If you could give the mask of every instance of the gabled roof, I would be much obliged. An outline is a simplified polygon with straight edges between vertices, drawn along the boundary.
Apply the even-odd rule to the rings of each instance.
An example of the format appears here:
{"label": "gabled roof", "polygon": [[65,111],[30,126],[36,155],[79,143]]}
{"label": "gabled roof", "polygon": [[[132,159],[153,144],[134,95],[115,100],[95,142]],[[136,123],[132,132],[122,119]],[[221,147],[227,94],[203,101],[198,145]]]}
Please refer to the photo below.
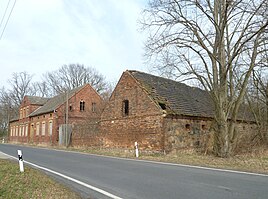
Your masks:
{"label": "gabled roof", "polygon": [[29,99],[30,103],[30,104],[35,105],[43,105],[51,98],[47,98],[35,96],[27,96],[29,95],[25,96]]}
{"label": "gabled roof", "polygon": [[16,117],[11,118],[9,122],[14,122],[19,120],[19,116],[14,116]]}
{"label": "gabled roof", "polygon": [[[52,112],[56,109],[61,105],[65,103],[66,101],[66,93],[62,93],[62,94],[56,96],[50,99],[42,106],[37,109],[29,115],[30,117],[46,113],[48,113]],[[74,94],[78,92],[88,84],[85,84],[85,85],[78,87],[69,91],[68,94],[68,99],[70,99]]]}
{"label": "gabled roof", "polygon": [[165,107],[168,114],[172,114],[192,116],[209,117],[213,117],[214,109],[212,101],[208,93],[205,91],[195,87],[191,87],[185,84],[177,82],[173,80],[168,79],[137,71],[130,70],[126,72],[128,72],[135,78],[146,91],[151,98],[160,106]]}
{"label": "gabled roof", "polygon": [[[133,70],[129,70],[128,72],[131,76],[135,78],[140,85],[148,94],[162,109],[164,108],[168,114],[191,116],[203,117],[214,118],[214,104],[208,92],[199,88],[189,86],[185,84],[172,80]],[[238,120],[251,121],[255,121],[252,114],[246,106],[241,105],[238,116]]]}

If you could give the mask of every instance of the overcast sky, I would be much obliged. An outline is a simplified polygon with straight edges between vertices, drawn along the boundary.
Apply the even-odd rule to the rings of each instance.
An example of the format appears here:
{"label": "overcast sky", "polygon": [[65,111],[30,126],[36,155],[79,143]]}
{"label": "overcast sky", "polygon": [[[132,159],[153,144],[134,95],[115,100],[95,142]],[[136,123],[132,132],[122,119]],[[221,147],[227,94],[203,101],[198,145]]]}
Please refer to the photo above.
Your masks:
{"label": "overcast sky", "polygon": [[[127,69],[133,69],[147,71],[143,58],[143,43],[145,38],[138,30],[138,25],[137,21],[142,10],[146,5],[147,0],[17,0],[15,6],[0,43],[0,63],[1,71],[0,86],[7,86],[7,80],[11,78],[12,73],[26,71],[31,74],[34,74],[34,80],[38,81],[45,72],[56,70],[64,64],[74,63],[78,63],[94,67],[110,81],[117,81],[123,71]],[[9,0],[0,0],[0,19],[1,21]],[[15,0],[11,0],[6,15],[0,27],[0,36],[9,13]]]}

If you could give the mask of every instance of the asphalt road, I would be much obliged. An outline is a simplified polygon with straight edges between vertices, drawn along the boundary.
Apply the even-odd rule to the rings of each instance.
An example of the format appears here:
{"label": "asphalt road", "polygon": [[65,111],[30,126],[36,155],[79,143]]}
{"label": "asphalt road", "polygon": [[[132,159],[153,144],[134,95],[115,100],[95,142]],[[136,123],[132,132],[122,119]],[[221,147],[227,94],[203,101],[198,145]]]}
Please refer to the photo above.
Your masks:
{"label": "asphalt road", "polygon": [[[22,149],[24,160],[52,170],[87,184],[98,188],[121,198],[134,199],[178,199],[182,198],[197,199],[268,199],[268,177],[264,175],[262,176],[212,170],[188,167],[176,165],[168,165],[156,163],[124,159],[120,159],[77,153],[19,146],[4,144],[0,144],[0,151],[15,157],[17,157],[17,150]],[[102,194],[92,190],[86,187],[52,174],[58,180],[62,181],[72,188],[81,193],[84,198],[110,198]]]}

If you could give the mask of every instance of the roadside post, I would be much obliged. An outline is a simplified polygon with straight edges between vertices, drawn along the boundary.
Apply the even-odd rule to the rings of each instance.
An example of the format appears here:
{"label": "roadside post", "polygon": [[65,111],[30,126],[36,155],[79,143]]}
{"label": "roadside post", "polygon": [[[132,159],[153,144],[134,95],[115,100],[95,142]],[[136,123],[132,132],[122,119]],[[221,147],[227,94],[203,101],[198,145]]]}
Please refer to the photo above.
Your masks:
{"label": "roadside post", "polygon": [[135,143],[135,154],[138,159],[139,156],[138,143],[136,141]]}
{"label": "roadside post", "polygon": [[19,166],[20,170],[20,172],[24,172],[24,168],[22,155],[22,151],[20,150],[18,150]]}

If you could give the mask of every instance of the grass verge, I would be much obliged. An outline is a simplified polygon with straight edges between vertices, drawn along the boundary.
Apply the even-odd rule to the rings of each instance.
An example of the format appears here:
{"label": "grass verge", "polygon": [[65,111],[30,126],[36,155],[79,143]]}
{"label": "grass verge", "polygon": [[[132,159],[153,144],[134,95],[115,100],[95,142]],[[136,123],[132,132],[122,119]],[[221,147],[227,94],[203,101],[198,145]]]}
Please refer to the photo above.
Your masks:
{"label": "grass verge", "polygon": [[[139,159],[146,160],[163,162],[181,164],[185,164],[189,165],[215,168],[241,171],[257,173],[268,174],[268,147],[257,147],[249,152],[245,152],[235,156],[228,158],[223,158],[215,157],[214,155],[198,153],[193,150],[179,150],[175,153],[172,153],[165,155],[162,153],[145,152],[141,151]],[[58,147],[54,146],[47,148],[51,148],[64,150],[82,152],[92,154],[109,156],[116,157],[135,159],[135,154],[134,150],[124,149],[114,149],[98,147],[68,147],[67,149],[64,147]],[[35,145],[35,147],[41,147],[36,145]]]}
{"label": "grass verge", "polygon": [[0,159],[0,198],[8,198],[29,199],[33,198],[48,199],[67,199],[71,198],[78,199],[81,197],[77,193],[73,192],[66,187],[56,182],[52,179],[46,175],[35,169],[25,166],[25,172],[21,173],[19,169],[18,163],[10,160],[6,160]]}
{"label": "grass verge", "polygon": [[[173,153],[165,155],[161,153],[147,153],[141,152],[139,159],[146,160],[163,162],[180,164],[184,164],[196,166],[201,166],[214,168],[234,170],[249,172],[268,174],[268,149],[262,150],[257,150],[253,152],[237,155],[233,157],[227,158],[223,158],[215,157],[214,155],[202,154],[196,152],[191,150],[183,150],[176,152],[178,153]],[[130,158],[135,159],[134,154],[134,150],[111,149],[97,148],[89,148],[85,149],[79,148],[71,148],[71,147],[67,149],[73,151],[78,151],[93,154],[111,156],[115,157]]]}

